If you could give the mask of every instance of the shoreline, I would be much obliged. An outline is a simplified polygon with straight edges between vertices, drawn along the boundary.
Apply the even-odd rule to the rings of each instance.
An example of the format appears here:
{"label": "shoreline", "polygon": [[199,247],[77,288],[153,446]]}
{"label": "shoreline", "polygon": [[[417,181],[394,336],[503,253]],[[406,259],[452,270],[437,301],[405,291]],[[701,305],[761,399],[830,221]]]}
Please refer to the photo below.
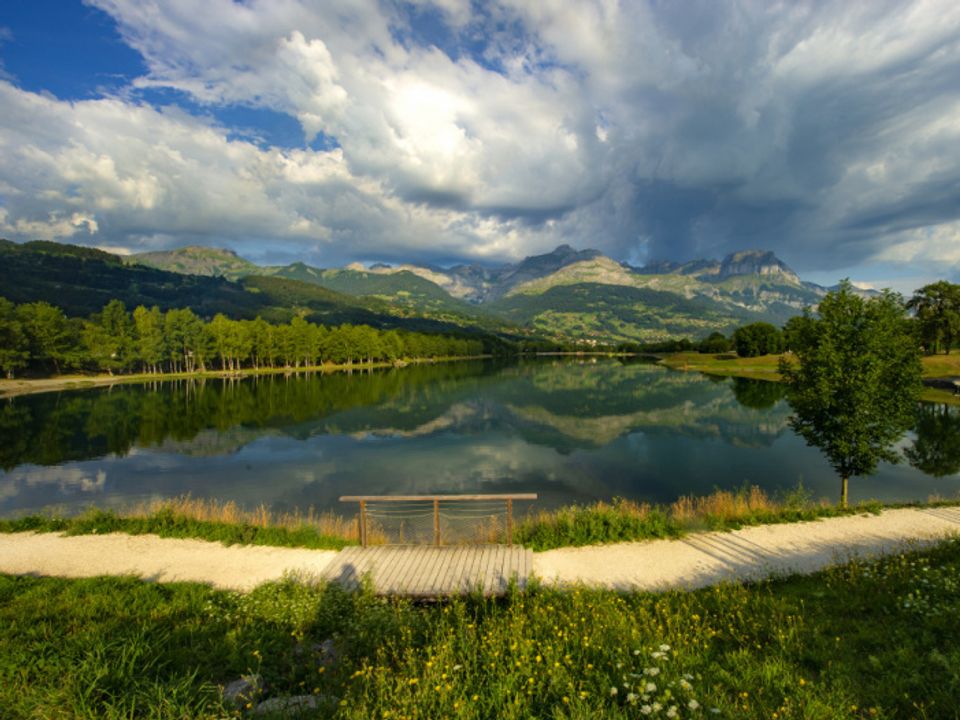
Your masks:
{"label": "shoreline", "polygon": [[[727,582],[748,582],[785,574],[809,574],[837,563],[845,557],[874,557],[900,551],[905,547],[923,547],[957,536],[960,523],[960,507],[898,508],[875,514],[857,514],[802,522],[747,527],[735,530],[694,532],[683,538],[656,539],[585,547],[564,547],[533,554],[533,575],[550,585],[565,587],[581,585],[622,591],[692,589]],[[0,574],[69,577],[95,577],[107,575],[130,575],[158,582],[200,582],[224,589],[249,591],[264,582],[281,579],[290,572],[319,575],[339,554],[334,550],[232,545],[202,540],[119,533],[73,536],[62,533],[19,532],[0,534]]]}
{"label": "shoreline", "polygon": [[121,375],[63,375],[47,378],[0,379],[0,400],[25,395],[53,392],[80,390],[123,384],[142,384],[180,380],[233,379],[277,375],[324,374],[361,372],[386,369],[402,369],[406,366],[489,359],[494,355],[485,354],[473,356],[457,356],[430,358],[415,358],[392,362],[340,364],[327,363],[317,366],[294,368],[246,368],[236,371],[213,370],[175,373],[141,373]]}
{"label": "shoreline", "polygon": [[[779,361],[782,355],[770,355],[751,358],[729,357],[729,353],[703,354],[693,351],[662,355],[656,364],[670,369],[685,372],[697,372],[718,377],[736,377],[767,382],[782,382],[779,372]],[[960,395],[950,389],[960,382],[960,362],[953,362],[951,358],[960,356],[935,355],[923,357],[923,389],[920,397],[921,401],[960,406]],[[957,374],[944,374],[944,371],[955,371]]]}

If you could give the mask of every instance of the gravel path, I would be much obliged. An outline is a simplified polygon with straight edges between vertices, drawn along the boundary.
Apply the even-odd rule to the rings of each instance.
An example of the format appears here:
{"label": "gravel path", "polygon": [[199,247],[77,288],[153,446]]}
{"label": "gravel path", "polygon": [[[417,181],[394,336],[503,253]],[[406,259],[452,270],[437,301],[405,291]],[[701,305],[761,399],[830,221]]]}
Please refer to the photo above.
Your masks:
{"label": "gravel path", "polygon": [[0,534],[0,573],[84,577],[129,574],[159,582],[193,581],[206,583],[221,589],[248,590],[266,581],[281,578],[287,571],[319,574],[337,552],[258,546],[225,546],[219,543],[198,540],[161,538],[153,535],[132,535],[120,534],[67,536],[57,533]]}
{"label": "gravel path", "polygon": [[661,540],[579,548],[566,548],[534,554],[535,573],[546,581],[562,584],[579,582],[618,589],[663,589],[675,587],[700,587],[728,580],[755,579],[785,573],[810,573],[854,556],[864,557],[893,552],[907,545],[915,547],[935,542],[960,532],[960,507],[922,509],[916,508],[887,510],[878,515],[847,516],[810,522],[755,526],[735,531],[694,534],[679,540]]}
{"label": "gravel path", "polygon": [[[907,545],[917,547],[960,533],[960,508],[890,509],[879,515],[850,516],[810,522],[749,527],[738,531],[695,534],[681,540],[662,540],[553,550],[534,554],[534,573],[547,582],[560,584],[581,583],[620,589],[661,589],[673,587],[700,587],[725,580],[752,579],[789,572],[812,572],[855,555],[863,557],[892,552]],[[117,534],[68,537],[52,533],[0,534],[0,573],[75,577],[128,574],[159,582],[196,581],[227,589],[248,590],[265,581],[281,578],[287,571],[319,575],[337,552],[252,546],[229,546],[203,541]]]}

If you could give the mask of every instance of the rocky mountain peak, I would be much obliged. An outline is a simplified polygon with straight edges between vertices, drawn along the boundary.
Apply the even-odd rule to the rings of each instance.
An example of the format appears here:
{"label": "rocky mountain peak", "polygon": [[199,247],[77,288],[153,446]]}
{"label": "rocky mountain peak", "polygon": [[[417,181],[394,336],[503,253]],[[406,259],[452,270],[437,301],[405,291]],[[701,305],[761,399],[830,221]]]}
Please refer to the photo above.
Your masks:
{"label": "rocky mountain peak", "polygon": [[719,281],[734,276],[755,275],[760,276],[775,277],[799,284],[800,280],[794,271],[776,256],[772,251],[756,250],[745,250],[729,254],[721,261],[718,276]]}

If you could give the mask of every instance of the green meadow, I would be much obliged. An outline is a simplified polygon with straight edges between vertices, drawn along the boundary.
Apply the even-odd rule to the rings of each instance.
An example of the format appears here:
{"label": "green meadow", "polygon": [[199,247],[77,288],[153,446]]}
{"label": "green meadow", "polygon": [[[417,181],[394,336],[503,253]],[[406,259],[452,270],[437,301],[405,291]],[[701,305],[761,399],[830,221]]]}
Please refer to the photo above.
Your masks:
{"label": "green meadow", "polygon": [[[0,576],[0,706],[7,718],[216,718],[245,716],[247,707],[230,708],[221,700],[220,685],[255,672],[264,679],[264,698],[312,694],[320,699],[315,716],[345,718],[859,718],[956,718],[960,684],[960,540],[950,540],[932,549],[893,556],[875,562],[850,561],[816,575],[661,594],[536,587],[496,600],[473,597],[420,605],[293,579],[264,585],[245,596],[191,584],[159,585],[126,578],[79,580]],[[324,639],[334,641],[336,660],[317,651]]]}

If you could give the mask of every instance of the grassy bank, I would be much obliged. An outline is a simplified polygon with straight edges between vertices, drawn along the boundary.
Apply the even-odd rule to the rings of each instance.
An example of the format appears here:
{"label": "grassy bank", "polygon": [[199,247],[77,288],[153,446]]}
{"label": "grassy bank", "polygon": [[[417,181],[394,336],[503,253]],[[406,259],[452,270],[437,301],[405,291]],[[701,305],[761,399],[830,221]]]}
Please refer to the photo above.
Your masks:
{"label": "grassy bank", "polygon": [[[659,363],[671,369],[701,372],[717,376],[732,377],[740,377],[771,381],[780,381],[779,366],[781,355],[771,355],[752,358],[741,358],[732,353],[716,354],[703,354],[696,352],[683,352],[668,355],[660,359]],[[956,376],[960,376],[960,352],[949,355],[926,356],[922,358],[923,377],[929,379]],[[922,392],[921,399],[931,402],[960,405],[960,397],[951,391],[926,387]]]}
{"label": "grassy bank", "polygon": [[0,520],[0,532],[62,532],[68,535],[81,535],[120,532],[133,535],[152,534],[168,538],[191,538],[231,544],[310,548],[315,549],[338,549],[360,542],[356,522],[328,513],[316,513],[311,510],[304,513],[273,513],[263,507],[251,511],[242,509],[234,503],[183,497],[148,503],[119,512],[93,508],[79,515],[70,517],[34,514],[14,519]]}
{"label": "grassy bank", "polygon": [[175,380],[194,379],[238,378],[245,377],[315,373],[363,372],[371,370],[405,366],[413,364],[448,362],[491,358],[490,354],[465,357],[414,358],[392,363],[384,362],[341,364],[327,363],[318,366],[294,368],[279,367],[245,368],[230,372],[214,370],[185,373],[137,373],[110,375],[106,374],[84,374],[66,375],[43,378],[0,379],[0,398],[39,393],[93,388],[121,384],[149,383]]}
{"label": "grassy bank", "polygon": [[[267,696],[314,694],[328,699],[318,718],[632,718],[643,717],[800,718],[956,718],[956,698],[960,696],[960,600],[960,541],[954,540],[928,551],[899,555],[873,563],[853,562],[815,575],[742,586],[728,585],[690,592],[616,594],[610,591],[533,589],[498,601],[470,598],[423,606],[293,582],[268,584],[245,596],[194,585],[158,585],[127,579],[66,580],[0,576],[0,704],[6,717],[90,717],[217,718],[241,714],[222,706],[218,685],[255,671],[263,676]],[[339,659],[326,665],[318,643],[333,638]]]}
{"label": "grassy bank", "polygon": [[[754,486],[734,491],[718,491],[703,497],[686,496],[669,505],[654,505],[619,499],[609,503],[604,502],[533,512],[517,520],[514,540],[537,551],[563,547],[679,537],[702,530],[731,530],[750,525],[798,522],[845,515],[880,512],[886,506],[873,501],[842,509],[824,500],[816,501],[800,487],[776,499]],[[111,533],[152,534],[170,538],[191,538],[234,544],[335,549],[359,543],[357,521],[328,513],[273,513],[263,507],[247,512],[235,504],[186,497],[155,502],[118,512],[94,508],[74,517],[35,514],[13,519],[0,520],[0,532],[61,532],[71,535]],[[368,532],[373,543],[384,541],[384,537],[372,523]],[[931,499],[927,506],[958,504],[940,499]]]}
{"label": "grassy bank", "polygon": [[609,503],[601,502],[536,513],[524,519],[517,527],[517,541],[536,550],[661,538],[679,538],[691,532],[707,530],[731,530],[750,525],[786,523],[865,513],[879,513],[883,506],[875,501],[845,508],[841,508],[824,500],[814,501],[801,487],[779,499],[773,498],[754,485],[735,491],[718,491],[703,497],[685,496],[670,505],[654,505],[619,499]]}

